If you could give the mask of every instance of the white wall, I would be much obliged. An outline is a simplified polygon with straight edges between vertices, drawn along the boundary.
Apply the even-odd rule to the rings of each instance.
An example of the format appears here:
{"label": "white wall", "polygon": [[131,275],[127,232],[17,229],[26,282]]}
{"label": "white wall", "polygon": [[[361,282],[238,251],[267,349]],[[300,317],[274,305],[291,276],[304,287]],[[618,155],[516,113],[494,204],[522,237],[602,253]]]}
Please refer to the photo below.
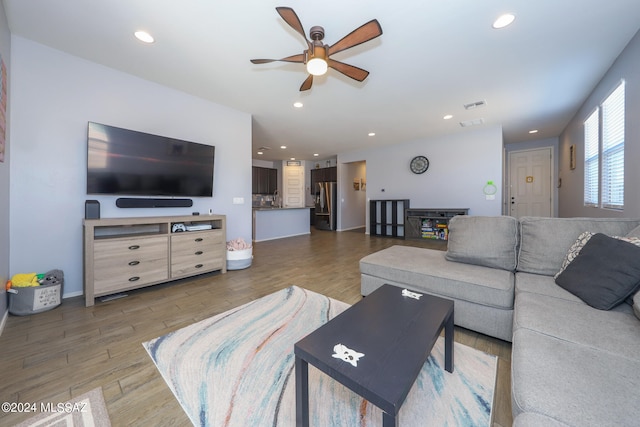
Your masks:
{"label": "white wall", "polygon": [[[638,32],[623,51],[571,121],[560,137],[559,158],[559,175],[562,180],[562,186],[559,190],[559,217],[581,216],[586,217],[619,217],[640,218],[640,193],[637,188],[640,181],[640,170],[637,166],[640,159],[640,93],[640,32]],[[625,207],[623,211],[588,207],[584,207],[584,135],[583,122],[587,117],[608,95],[622,79],[626,79],[625,96],[626,109],[625,132]],[[576,168],[571,171],[569,167],[569,146],[576,144]]]}
{"label": "white wall", "polygon": [[338,194],[340,203],[339,218],[339,225],[338,230],[349,230],[366,226],[366,191],[358,190],[354,190],[354,180],[366,180],[366,162],[362,161],[358,161],[339,165]]}
{"label": "white wall", "polygon": [[[65,296],[82,294],[82,222],[85,199],[98,199],[101,204],[101,217],[128,217],[188,214],[194,211],[207,212],[211,208],[217,214],[227,214],[227,239],[241,237],[251,242],[251,116],[49,48],[13,35],[12,40],[12,76],[11,81],[12,173],[10,189],[11,251],[10,269],[12,273],[37,271],[42,272],[52,268],[61,268],[65,274]],[[86,137],[88,120],[130,129],[213,145],[216,149],[213,198],[194,198],[194,206],[190,208],[123,209],[115,207],[115,196],[86,196]],[[233,197],[244,197],[243,205],[232,205]]]}
{"label": "white wall", "polygon": [[[9,184],[10,182],[10,115],[11,107],[7,105],[7,115],[5,139],[6,140],[4,162],[0,163],[0,334],[2,333],[5,317],[7,314],[7,296],[4,285],[10,277],[10,192]],[[0,56],[6,67],[9,81],[11,81],[12,75],[11,62],[11,38],[7,22],[3,3],[0,3]],[[13,96],[8,89],[8,95],[10,101]]]}
{"label": "white wall", "polygon": [[[496,195],[495,200],[486,200],[483,189],[487,181],[502,182],[503,154],[502,130],[500,126],[465,131],[450,135],[361,151],[338,154],[338,164],[362,160],[366,161],[367,179],[366,200],[381,199],[410,199],[411,207],[422,208],[470,208],[469,215],[501,215],[502,188]],[[410,160],[417,155],[425,155],[430,161],[430,166],[427,172],[419,175],[413,174],[409,169]]]}

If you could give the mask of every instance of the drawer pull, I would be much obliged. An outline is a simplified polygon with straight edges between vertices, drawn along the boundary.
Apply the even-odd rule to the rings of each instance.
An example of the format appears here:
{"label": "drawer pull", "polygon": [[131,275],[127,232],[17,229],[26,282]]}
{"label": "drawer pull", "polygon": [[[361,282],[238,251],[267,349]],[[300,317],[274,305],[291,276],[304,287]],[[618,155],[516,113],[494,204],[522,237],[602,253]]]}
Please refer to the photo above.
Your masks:
{"label": "drawer pull", "polygon": [[202,255],[203,253],[203,251],[199,251],[195,252],[195,255]]}
{"label": "drawer pull", "polygon": [[203,264],[198,264],[194,266],[196,267],[194,268],[197,268],[198,269],[203,267]]}
{"label": "drawer pull", "polygon": [[141,263],[139,262],[141,261],[132,261],[127,264],[130,266],[135,266]]}
{"label": "drawer pull", "polygon": [[134,282],[140,279],[141,278],[137,276],[133,276],[135,277],[132,277],[128,279],[130,282]]}
{"label": "drawer pull", "polygon": [[131,245],[133,246],[129,246],[128,249],[133,250],[139,249],[141,247],[138,245]]}
{"label": "drawer pull", "polygon": [[195,242],[201,242],[205,239],[201,238],[197,238],[196,237]]}

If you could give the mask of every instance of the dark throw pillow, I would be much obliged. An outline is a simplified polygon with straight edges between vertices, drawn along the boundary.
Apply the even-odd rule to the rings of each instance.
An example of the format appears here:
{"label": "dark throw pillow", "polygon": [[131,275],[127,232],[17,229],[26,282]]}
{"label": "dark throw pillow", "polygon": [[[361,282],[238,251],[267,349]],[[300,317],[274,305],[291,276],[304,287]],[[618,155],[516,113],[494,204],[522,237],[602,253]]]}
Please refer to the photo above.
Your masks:
{"label": "dark throw pillow", "polygon": [[597,309],[608,310],[622,302],[640,286],[640,247],[628,242],[597,233],[591,237],[576,257],[556,279],[556,283],[563,288],[582,299],[585,303]]}

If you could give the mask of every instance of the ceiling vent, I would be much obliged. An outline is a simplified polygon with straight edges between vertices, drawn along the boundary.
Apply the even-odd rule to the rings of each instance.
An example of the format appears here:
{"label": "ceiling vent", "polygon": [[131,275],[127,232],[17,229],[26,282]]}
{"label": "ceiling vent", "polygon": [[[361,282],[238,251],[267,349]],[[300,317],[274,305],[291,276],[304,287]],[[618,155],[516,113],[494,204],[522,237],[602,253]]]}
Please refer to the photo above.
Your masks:
{"label": "ceiling vent", "polygon": [[473,109],[484,106],[486,105],[486,101],[482,100],[481,101],[477,101],[472,103],[466,104],[464,106],[465,109],[468,110]]}
{"label": "ceiling vent", "polygon": [[460,126],[463,127],[467,127],[476,126],[484,124],[485,120],[484,118],[478,118],[480,119],[475,119],[467,121],[459,122]]}
{"label": "ceiling vent", "polygon": [[271,150],[271,148],[266,146],[263,146],[261,147],[257,150],[262,151]]}

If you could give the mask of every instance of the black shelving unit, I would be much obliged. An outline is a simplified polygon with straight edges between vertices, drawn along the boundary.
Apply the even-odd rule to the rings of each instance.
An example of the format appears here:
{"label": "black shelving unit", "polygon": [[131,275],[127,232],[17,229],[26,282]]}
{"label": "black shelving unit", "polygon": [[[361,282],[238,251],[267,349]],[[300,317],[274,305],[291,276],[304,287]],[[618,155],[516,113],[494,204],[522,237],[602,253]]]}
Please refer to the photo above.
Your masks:
{"label": "black shelving unit", "polygon": [[405,210],[409,208],[410,204],[410,199],[393,199],[389,200],[370,200],[370,213],[369,234],[372,236],[379,236],[401,238],[405,239]]}

